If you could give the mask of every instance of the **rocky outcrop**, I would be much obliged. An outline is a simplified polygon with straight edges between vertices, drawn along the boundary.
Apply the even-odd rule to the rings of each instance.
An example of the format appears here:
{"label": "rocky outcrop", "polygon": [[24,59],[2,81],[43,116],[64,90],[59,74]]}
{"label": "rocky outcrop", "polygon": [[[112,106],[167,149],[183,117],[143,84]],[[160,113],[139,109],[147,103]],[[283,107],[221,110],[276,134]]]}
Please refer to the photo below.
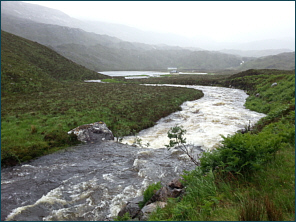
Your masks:
{"label": "rocky outcrop", "polygon": [[126,205],[122,208],[118,214],[121,217],[128,213],[132,219],[137,219],[141,221],[145,221],[148,220],[150,214],[154,211],[159,207],[161,208],[165,207],[167,203],[166,202],[168,198],[174,198],[178,197],[182,195],[184,191],[183,188],[184,188],[180,181],[180,179],[174,179],[166,185],[157,191],[155,193],[142,209],[139,207],[139,203],[143,200],[143,196],[140,196],[132,199],[128,201]]}
{"label": "rocky outcrop", "polygon": [[94,123],[82,125],[73,129],[68,132],[68,134],[74,133],[77,137],[78,140],[87,143],[96,143],[101,142],[105,140],[114,140],[114,137],[112,131],[108,129],[108,128],[104,122],[100,121]]}

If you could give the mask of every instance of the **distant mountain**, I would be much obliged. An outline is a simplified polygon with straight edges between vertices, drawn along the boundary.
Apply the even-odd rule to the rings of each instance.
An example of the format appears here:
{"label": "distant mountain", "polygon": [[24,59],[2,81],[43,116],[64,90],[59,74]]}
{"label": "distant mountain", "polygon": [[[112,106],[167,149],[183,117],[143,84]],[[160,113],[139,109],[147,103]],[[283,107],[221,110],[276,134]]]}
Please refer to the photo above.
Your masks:
{"label": "distant mountain", "polygon": [[107,76],[99,74],[73,62],[63,57],[54,51],[42,45],[14,35],[3,31],[1,31],[1,93],[12,93],[10,92],[18,93],[39,91],[42,92],[51,89],[55,86],[61,85],[63,81],[67,81],[93,79],[102,79],[107,78]]}
{"label": "distant mountain", "polygon": [[283,53],[276,55],[262,57],[243,63],[239,69],[241,70],[256,69],[274,69],[287,70],[291,70],[295,69],[295,52],[291,52],[289,53]]}
{"label": "distant mountain", "polygon": [[[240,63],[244,61],[244,67],[250,61],[255,61],[253,57],[249,57],[250,52],[227,50],[221,52],[211,51],[207,51],[194,47],[194,40],[186,40],[182,37],[178,37],[180,42],[186,42],[189,46],[185,48],[177,46],[171,46],[164,44],[151,45],[138,42],[132,42],[124,41],[118,38],[96,33],[108,33],[115,36],[120,34],[121,38],[129,38],[132,36],[140,36],[142,40],[146,38],[153,40],[156,35],[125,26],[113,24],[108,24],[100,22],[84,22],[70,17],[60,11],[32,4],[14,1],[1,1],[1,29],[11,33],[39,43],[47,46],[69,59],[94,71],[119,70],[165,70],[169,67],[177,67],[181,69],[205,70],[210,71],[241,68]],[[275,49],[265,51],[257,51],[252,54],[262,54],[275,53]],[[176,39],[174,35],[163,35],[166,43],[174,39]],[[200,39],[199,44],[206,44],[206,39]],[[160,41],[162,37],[158,35]]]}
{"label": "distant mountain", "polygon": [[228,49],[230,50],[225,49],[223,50],[219,50],[220,52],[228,54],[231,54],[243,57],[257,57],[255,58],[271,55],[275,55],[286,52],[293,52],[292,50],[286,49],[278,49],[260,50],[240,50]]}
{"label": "distant mountain", "polygon": [[25,19],[36,22],[40,23],[60,25],[62,26],[77,27],[77,23],[82,25],[84,23],[80,21],[71,17],[64,13],[58,10],[53,9],[46,7],[41,6],[34,4],[25,3],[20,1],[1,1],[1,17],[4,16],[8,15],[16,17],[21,19]]}
{"label": "distant mountain", "polygon": [[37,5],[14,1],[1,1],[1,15],[6,15],[6,14],[40,23],[52,24],[57,25],[83,29],[88,32],[92,32],[103,35],[107,35],[115,37],[125,41],[142,43],[155,45],[164,44],[173,46],[188,47],[192,47],[198,50],[221,50],[225,49],[248,50],[284,49],[293,50],[295,49],[295,38],[278,39],[264,40],[260,41],[243,43],[235,42],[217,42],[201,35],[189,38],[180,35],[165,33],[148,32],[135,28],[124,25],[109,23],[98,21],[84,21],[72,18],[60,11]]}
{"label": "distant mountain", "polygon": [[6,15],[1,17],[2,30],[12,33],[48,46],[57,52],[75,62],[95,71],[114,70],[162,70],[168,67],[175,66],[179,68],[189,69],[216,70],[237,67],[241,61],[240,57],[223,53],[206,51],[195,51],[178,47],[163,45],[151,45],[140,43],[134,43],[122,41],[114,37],[87,32],[81,29],[49,24],[39,23],[26,19],[21,19],[14,16]]}

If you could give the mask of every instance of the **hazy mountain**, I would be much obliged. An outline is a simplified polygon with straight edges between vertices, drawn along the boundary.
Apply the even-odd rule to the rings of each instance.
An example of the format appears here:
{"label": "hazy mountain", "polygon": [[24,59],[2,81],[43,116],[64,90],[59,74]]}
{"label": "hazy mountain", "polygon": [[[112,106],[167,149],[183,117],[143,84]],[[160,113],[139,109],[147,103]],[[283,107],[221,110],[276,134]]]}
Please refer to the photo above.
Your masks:
{"label": "hazy mountain", "polygon": [[219,51],[227,54],[231,54],[243,57],[261,57],[271,55],[275,55],[286,52],[293,52],[292,50],[286,49],[278,49],[260,50],[248,50],[242,51],[244,50],[240,50],[228,49],[230,50],[225,49],[223,50],[221,50]]}
{"label": "hazy mountain", "polygon": [[77,27],[78,23],[84,24],[78,20],[73,18],[62,12],[61,11],[33,4],[26,3],[18,1],[1,1],[1,17],[6,15],[10,15],[18,18],[30,20],[36,22],[49,24],[53,24],[72,27]]}
{"label": "hazy mountain", "polygon": [[98,71],[109,70],[162,70],[168,67],[173,66],[186,69],[209,69],[213,70],[233,68],[238,66],[241,61],[240,57],[223,53],[206,51],[193,51],[189,49],[164,45],[151,45],[140,43],[134,43],[122,41],[116,38],[84,31],[81,29],[49,24],[39,23],[27,19],[23,19],[13,16],[7,15],[1,17],[2,30],[12,33],[48,46],[67,58],[90,69]]}
{"label": "hazy mountain", "polygon": [[137,42],[156,45],[161,44],[184,47],[193,47],[198,50],[202,49],[207,50],[221,50],[225,49],[246,50],[286,49],[289,50],[283,52],[288,52],[295,49],[295,39],[292,38],[264,40],[260,41],[243,43],[235,42],[218,42],[201,35],[190,38],[174,34],[150,32],[145,31],[124,25],[115,24],[98,21],[84,21],[72,18],[60,11],[37,5],[20,2],[12,1],[10,2],[1,2],[1,15],[6,14],[13,15],[13,16],[37,22],[79,28],[89,32],[116,37],[124,41]]}
{"label": "hazy mountain", "polygon": [[14,16],[6,15],[1,16],[1,26],[2,30],[9,32],[40,43],[46,45],[55,46],[63,44],[68,44],[72,43],[86,45],[91,45],[100,44],[108,46],[108,45],[117,43],[122,42],[121,40],[116,38],[104,35],[99,35],[94,33],[90,33],[86,32],[81,29],[64,26],[54,25],[50,24],[38,23],[28,19],[22,19]]}
{"label": "hazy mountain", "polygon": [[[177,67],[181,69],[209,70],[232,69],[245,67],[250,62],[256,61],[250,55],[268,55],[268,53],[275,53],[277,50],[251,51],[242,51],[224,50],[221,52],[207,51],[194,47],[194,39],[184,41],[183,37],[172,35],[157,35],[126,26],[99,22],[85,22],[72,18],[57,10],[51,9],[41,6],[19,2],[1,2],[1,29],[28,39],[48,46],[60,54],[73,61],[88,68],[96,71],[113,70],[164,70],[168,67]],[[154,45],[131,41],[137,41],[138,36],[143,42],[146,37],[150,41],[165,39],[167,44],[160,44]],[[185,48],[177,46],[169,46],[167,42],[176,40],[187,43],[189,47]],[[124,41],[118,38],[106,35],[106,33],[112,35],[119,35],[123,38],[129,39],[130,41]],[[207,39],[200,39],[199,44],[206,45]],[[246,63],[240,67],[242,60]],[[286,50],[278,50],[279,53]],[[105,33],[104,35],[96,33]]]}
{"label": "hazy mountain", "polygon": [[256,69],[271,69],[290,70],[295,69],[295,52],[292,52],[288,53],[283,53],[276,55],[262,57],[243,63],[239,69],[241,70]]}

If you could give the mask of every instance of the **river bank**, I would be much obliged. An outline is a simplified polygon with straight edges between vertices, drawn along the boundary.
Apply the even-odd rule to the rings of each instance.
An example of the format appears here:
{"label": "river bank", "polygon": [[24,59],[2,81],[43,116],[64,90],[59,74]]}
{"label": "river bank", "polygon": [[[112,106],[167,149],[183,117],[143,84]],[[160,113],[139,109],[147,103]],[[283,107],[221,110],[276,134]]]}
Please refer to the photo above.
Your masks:
{"label": "river bank", "polygon": [[[226,145],[233,142],[235,146],[228,148],[231,153],[234,147],[238,147],[251,151],[250,146],[269,152],[271,145],[276,145],[274,160],[269,158],[269,162],[261,162],[261,157],[268,158],[263,154],[256,160],[257,151],[251,156],[252,160],[260,162],[248,162],[245,166],[256,166],[260,171],[240,177],[232,172],[233,177],[224,177],[217,171],[213,180],[215,193],[204,193],[211,196],[199,197],[194,197],[190,190],[200,190],[195,182],[200,177],[194,171],[190,172],[194,177],[186,177],[192,180],[189,191],[188,196],[181,201],[177,200],[170,203],[165,209],[152,216],[152,220],[166,220],[170,219],[189,220],[239,220],[242,211],[247,205],[259,202],[263,204],[267,197],[269,206],[276,206],[277,211],[274,211],[273,215],[289,220],[293,220],[295,213],[294,187],[295,163],[295,151],[294,147],[295,141],[295,104],[294,94],[295,87],[292,75],[255,75],[246,76],[243,83],[241,77],[231,83],[245,86],[251,96],[247,100],[246,106],[256,110],[265,110],[268,116],[260,120],[252,133],[239,134],[233,138],[227,139]],[[18,195],[13,195],[14,190],[8,190],[7,200],[31,205],[23,213],[33,217],[46,215],[50,209],[64,217],[73,216],[80,219],[93,216],[92,213],[83,213],[75,215],[76,209],[93,210],[96,215],[101,211],[93,208],[88,204],[94,202],[98,208],[103,206],[98,204],[99,196],[94,192],[94,198],[88,198],[88,194],[92,192],[91,187],[95,187],[96,191],[104,193],[99,187],[97,177],[109,181],[115,181],[108,171],[104,175],[98,174],[99,168],[95,168],[97,159],[103,161],[88,149],[80,155],[87,157],[85,162],[80,162],[78,158],[74,158],[78,163],[72,161],[68,168],[74,170],[70,173],[71,178],[65,178],[58,176],[62,180],[61,188],[46,192],[44,198],[38,197],[30,203],[24,202],[31,196],[19,185],[30,179],[32,171],[27,168],[34,169],[40,173],[46,172],[43,181],[39,184],[38,180],[33,182],[39,186],[44,184],[58,186],[55,182],[54,173],[59,175],[58,171],[54,172],[59,163],[67,160],[67,156],[72,157],[68,152],[57,162],[53,162],[51,169],[54,174],[46,171],[42,161],[36,168],[25,165],[23,174],[21,166],[9,169],[16,169],[11,171],[18,182]],[[144,152],[130,162],[128,166],[142,166],[150,163],[151,159],[145,159],[141,162],[142,155],[149,156],[143,148]],[[108,163],[116,172],[116,167],[125,157],[120,155],[118,159]],[[161,165],[160,160],[165,157],[157,152],[156,162],[166,169],[167,165]],[[84,172],[83,166],[89,162],[93,164],[90,171]],[[79,177],[80,169],[85,175],[90,175],[86,182]],[[12,178],[8,179],[6,189],[14,182]],[[134,147],[127,146],[125,150],[128,155],[131,148],[138,149]],[[137,176],[146,175],[144,171],[138,170]],[[233,163],[234,159],[227,159],[226,165]],[[270,87],[276,78],[278,86]],[[267,212],[263,211],[263,218],[267,221]],[[133,189],[126,188],[127,193],[134,193]],[[186,214],[178,214],[181,209],[186,210]],[[262,83],[258,85],[252,84],[253,80]],[[112,159],[110,152],[106,159]],[[183,160],[178,154],[177,161]],[[78,188],[77,193],[71,188]],[[163,175],[158,170],[157,175]],[[264,209],[266,205],[259,205]],[[119,148],[126,145],[120,144]],[[117,199],[109,198],[116,202]],[[40,211],[39,215],[33,214]],[[24,195],[22,199],[17,197]],[[60,197],[64,195],[66,200]],[[88,150],[91,155],[87,156]],[[218,168],[223,170],[222,165]],[[189,162],[190,167],[194,165]],[[11,216],[17,218],[16,214]],[[83,198],[82,202],[78,197]],[[153,153],[153,149],[148,149]],[[202,167],[207,166],[202,163]],[[54,201],[55,197],[59,201]],[[189,200],[193,198],[194,202]],[[94,150],[102,155],[99,151]],[[216,153],[219,158],[220,154]],[[215,165],[211,166],[216,169]],[[256,96],[259,92],[260,96]],[[225,163],[217,161],[221,164]]]}

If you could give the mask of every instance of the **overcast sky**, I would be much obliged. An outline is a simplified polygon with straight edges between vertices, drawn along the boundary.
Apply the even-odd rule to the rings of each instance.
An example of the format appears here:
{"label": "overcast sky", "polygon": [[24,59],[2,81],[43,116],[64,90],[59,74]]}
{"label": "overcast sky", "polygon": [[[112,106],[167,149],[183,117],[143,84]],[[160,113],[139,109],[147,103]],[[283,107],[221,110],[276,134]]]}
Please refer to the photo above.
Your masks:
{"label": "overcast sky", "polygon": [[202,36],[210,38],[217,41],[249,41],[285,37],[291,37],[295,38],[295,1],[191,1],[25,1],[29,3],[38,4],[62,11],[72,17],[82,19],[96,20],[122,24],[150,31],[174,33],[187,36]]}

